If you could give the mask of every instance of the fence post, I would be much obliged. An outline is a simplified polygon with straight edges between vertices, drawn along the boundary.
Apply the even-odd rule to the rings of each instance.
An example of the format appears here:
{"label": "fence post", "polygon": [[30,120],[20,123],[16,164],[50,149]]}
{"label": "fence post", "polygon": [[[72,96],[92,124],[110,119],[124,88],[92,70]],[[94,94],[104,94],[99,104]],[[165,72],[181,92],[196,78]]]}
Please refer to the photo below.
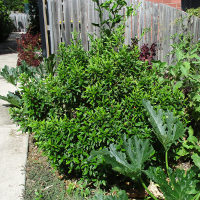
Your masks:
{"label": "fence post", "polygon": [[47,24],[45,3],[44,0],[38,0],[39,11],[40,25],[41,36],[42,42],[42,52],[44,57],[49,57],[49,48],[48,35]]}

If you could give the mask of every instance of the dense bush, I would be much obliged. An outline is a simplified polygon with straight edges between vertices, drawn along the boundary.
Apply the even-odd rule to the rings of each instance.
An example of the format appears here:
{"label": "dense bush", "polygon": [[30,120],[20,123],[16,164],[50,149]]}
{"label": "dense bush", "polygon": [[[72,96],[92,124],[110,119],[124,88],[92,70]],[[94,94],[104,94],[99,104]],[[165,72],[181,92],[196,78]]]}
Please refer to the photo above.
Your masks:
{"label": "dense bush", "polygon": [[194,8],[188,9],[186,12],[191,15],[196,16],[200,18],[200,7],[195,9]]}
{"label": "dense bush", "polygon": [[41,38],[40,34],[33,35],[29,32],[25,33],[27,34],[22,34],[20,39],[17,40],[17,44],[18,58],[17,65],[20,66],[24,60],[28,65],[33,66],[39,66],[42,60],[41,47]]}
{"label": "dense bush", "polygon": [[108,38],[106,45],[105,40],[97,39],[92,41],[91,50],[85,53],[80,43],[73,43],[67,47],[61,44],[59,54],[59,62],[56,77],[50,76],[43,80],[38,81],[31,79],[24,74],[21,78],[21,82],[22,108],[12,108],[12,117],[26,130],[28,129],[34,132],[39,146],[48,156],[55,166],[64,169],[68,169],[69,173],[73,171],[86,176],[97,176],[97,166],[96,162],[87,163],[87,159],[91,151],[106,147],[111,143],[116,142],[120,146],[122,143],[122,134],[126,134],[129,137],[133,135],[137,135],[144,138],[149,138],[155,141],[155,137],[152,136],[142,103],[142,98],[150,99],[152,103],[156,107],[162,106],[162,108],[171,110],[177,115],[186,121],[186,115],[184,111],[185,104],[184,95],[178,90],[173,91],[171,87],[163,81],[158,78],[156,68],[149,69],[148,64],[139,60],[140,53],[136,45],[130,52],[129,47],[121,44],[121,31],[113,33],[113,37]]}
{"label": "dense bush", "polygon": [[200,72],[199,68],[200,64],[200,41],[194,42],[191,35],[185,35],[181,34],[176,38],[177,42],[172,45],[173,49],[171,53],[173,54],[174,58],[174,63],[171,65],[164,64],[159,62],[157,63],[157,67],[163,67],[162,74],[163,78],[167,78],[168,82],[172,85],[174,89],[178,89],[183,92],[187,101],[187,111],[190,116],[190,119],[196,135],[199,135],[200,121]]}
{"label": "dense bush", "polygon": [[9,12],[3,2],[3,1],[0,0],[0,25],[1,29],[0,34],[0,42],[1,42],[7,39],[14,28],[14,25],[12,21],[9,16]]}

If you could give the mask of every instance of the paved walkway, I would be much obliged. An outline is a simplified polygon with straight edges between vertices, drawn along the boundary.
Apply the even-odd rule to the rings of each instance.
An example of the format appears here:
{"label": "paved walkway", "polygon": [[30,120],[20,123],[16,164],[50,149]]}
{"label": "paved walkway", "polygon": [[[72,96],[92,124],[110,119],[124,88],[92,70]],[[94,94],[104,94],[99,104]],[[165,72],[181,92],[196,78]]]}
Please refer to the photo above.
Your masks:
{"label": "paved walkway", "polygon": [[[25,181],[25,175],[24,171],[27,157],[28,141],[28,136],[24,134],[17,132],[18,127],[16,127],[15,123],[14,125],[10,119],[8,109],[9,111],[9,107],[7,102],[0,100],[0,200],[22,200],[22,194],[24,189]],[[15,38],[17,36],[13,34],[9,40],[5,43],[0,43],[0,71],[6,65],[13,67],[15,67],[17,60],[16,45]],[[8,83],[0,76],[0,95],[6,96],[8,91],[15,91],[16,88],[12,85]]]}

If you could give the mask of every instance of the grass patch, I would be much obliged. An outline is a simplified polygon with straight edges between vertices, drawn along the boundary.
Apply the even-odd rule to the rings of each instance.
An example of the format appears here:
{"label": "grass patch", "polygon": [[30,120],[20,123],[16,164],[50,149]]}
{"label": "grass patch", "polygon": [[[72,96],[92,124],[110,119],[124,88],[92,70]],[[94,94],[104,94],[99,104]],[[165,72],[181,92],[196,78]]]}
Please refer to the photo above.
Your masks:
{"label": "grass patch", "polygon": [[[135,199],[136,195],[138,198],[141,194],[133,190],[133,185],[128,182],[120,181],[120,185],[116,185],[117,180],[112,180],[113,183],[110,183],[110,188],[103,191],[98,187],[96,188],[92,187],[88,187],[88,183],[78,180],[72,178],[68,178],[64,177],[51,167],[46,157],[43,156],[41,151],[39,151],[37,147],[34,143],[34,139],[31,135],[29,138],[29,149],[27,162],[26,169],[26,181],[25,190],[23,194],[24,200],[81,200],[86,199],[91,200],[93,196],[99,193],[106,195],[113,195],[117,194],[120,189],[125,190],[129,196],[129,199]],[[138,199],[144,199],[143,197]]]}
{"label": "grass patch", "polygon": [[37,147],[34,145],[32,136],[31,138],[30,136],[29,143],[29,150],[27,163],[26,170],[26,185],[25,190],[23,195],[24,199],[25,200],[38,200],[42,199],[49,200],[54,200],[59,199],[57,200],[67,199],[66,192],[66,186],[64,180],[61,180],[57,175],[55,171],[51,168],[49,163],[48,163],[46,158],[42,156],[42,153],[38,151]]}

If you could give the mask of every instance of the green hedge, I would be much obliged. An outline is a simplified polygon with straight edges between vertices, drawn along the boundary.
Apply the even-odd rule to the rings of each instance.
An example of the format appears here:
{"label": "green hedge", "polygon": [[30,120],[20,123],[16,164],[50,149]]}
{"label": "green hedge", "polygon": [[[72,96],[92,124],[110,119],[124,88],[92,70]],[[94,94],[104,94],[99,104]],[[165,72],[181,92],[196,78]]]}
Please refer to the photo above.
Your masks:
{"label": "green hedge", "polygon": [[93,149],[97,150],[109,146],[109,144],[115,142],[120,146],[122,143],[122,135],[125,134],[129,137],[133,135],[137,135],[143,138],[149,138],[156,141],[150,129],[145,110],[142,104],[142,99],[148,99],[157,108],[169,109],[186,122],[186,116],[184,111],[185,105],[184,95],[178,90],[174,90],[160,78],[157,74],[158,69],[154,68],[150,69],[148,65],[138,59],[139,55],[138,47],[134,46],[132,50],[118,41],[119,35],[115,35],[106,42],[99,39],[92,41],[91,50],[88,52],[84,51],[80,43],[73,43],[67,47],[61,44],[59,52],[59,62],[56,77],[50,76],[43,80],[32,80],[24,74],[21,78],[21,91],[23,107],[21,109],[15,108],[12,109],[12,118],[21,125],[22,129],[34,132],[38,146],[42,149],[55,166],[69,173],[75,172],[83,176],[92,177],[98,177],[102,175],[97,168],[97,162],[87,162],[88,157]]}

